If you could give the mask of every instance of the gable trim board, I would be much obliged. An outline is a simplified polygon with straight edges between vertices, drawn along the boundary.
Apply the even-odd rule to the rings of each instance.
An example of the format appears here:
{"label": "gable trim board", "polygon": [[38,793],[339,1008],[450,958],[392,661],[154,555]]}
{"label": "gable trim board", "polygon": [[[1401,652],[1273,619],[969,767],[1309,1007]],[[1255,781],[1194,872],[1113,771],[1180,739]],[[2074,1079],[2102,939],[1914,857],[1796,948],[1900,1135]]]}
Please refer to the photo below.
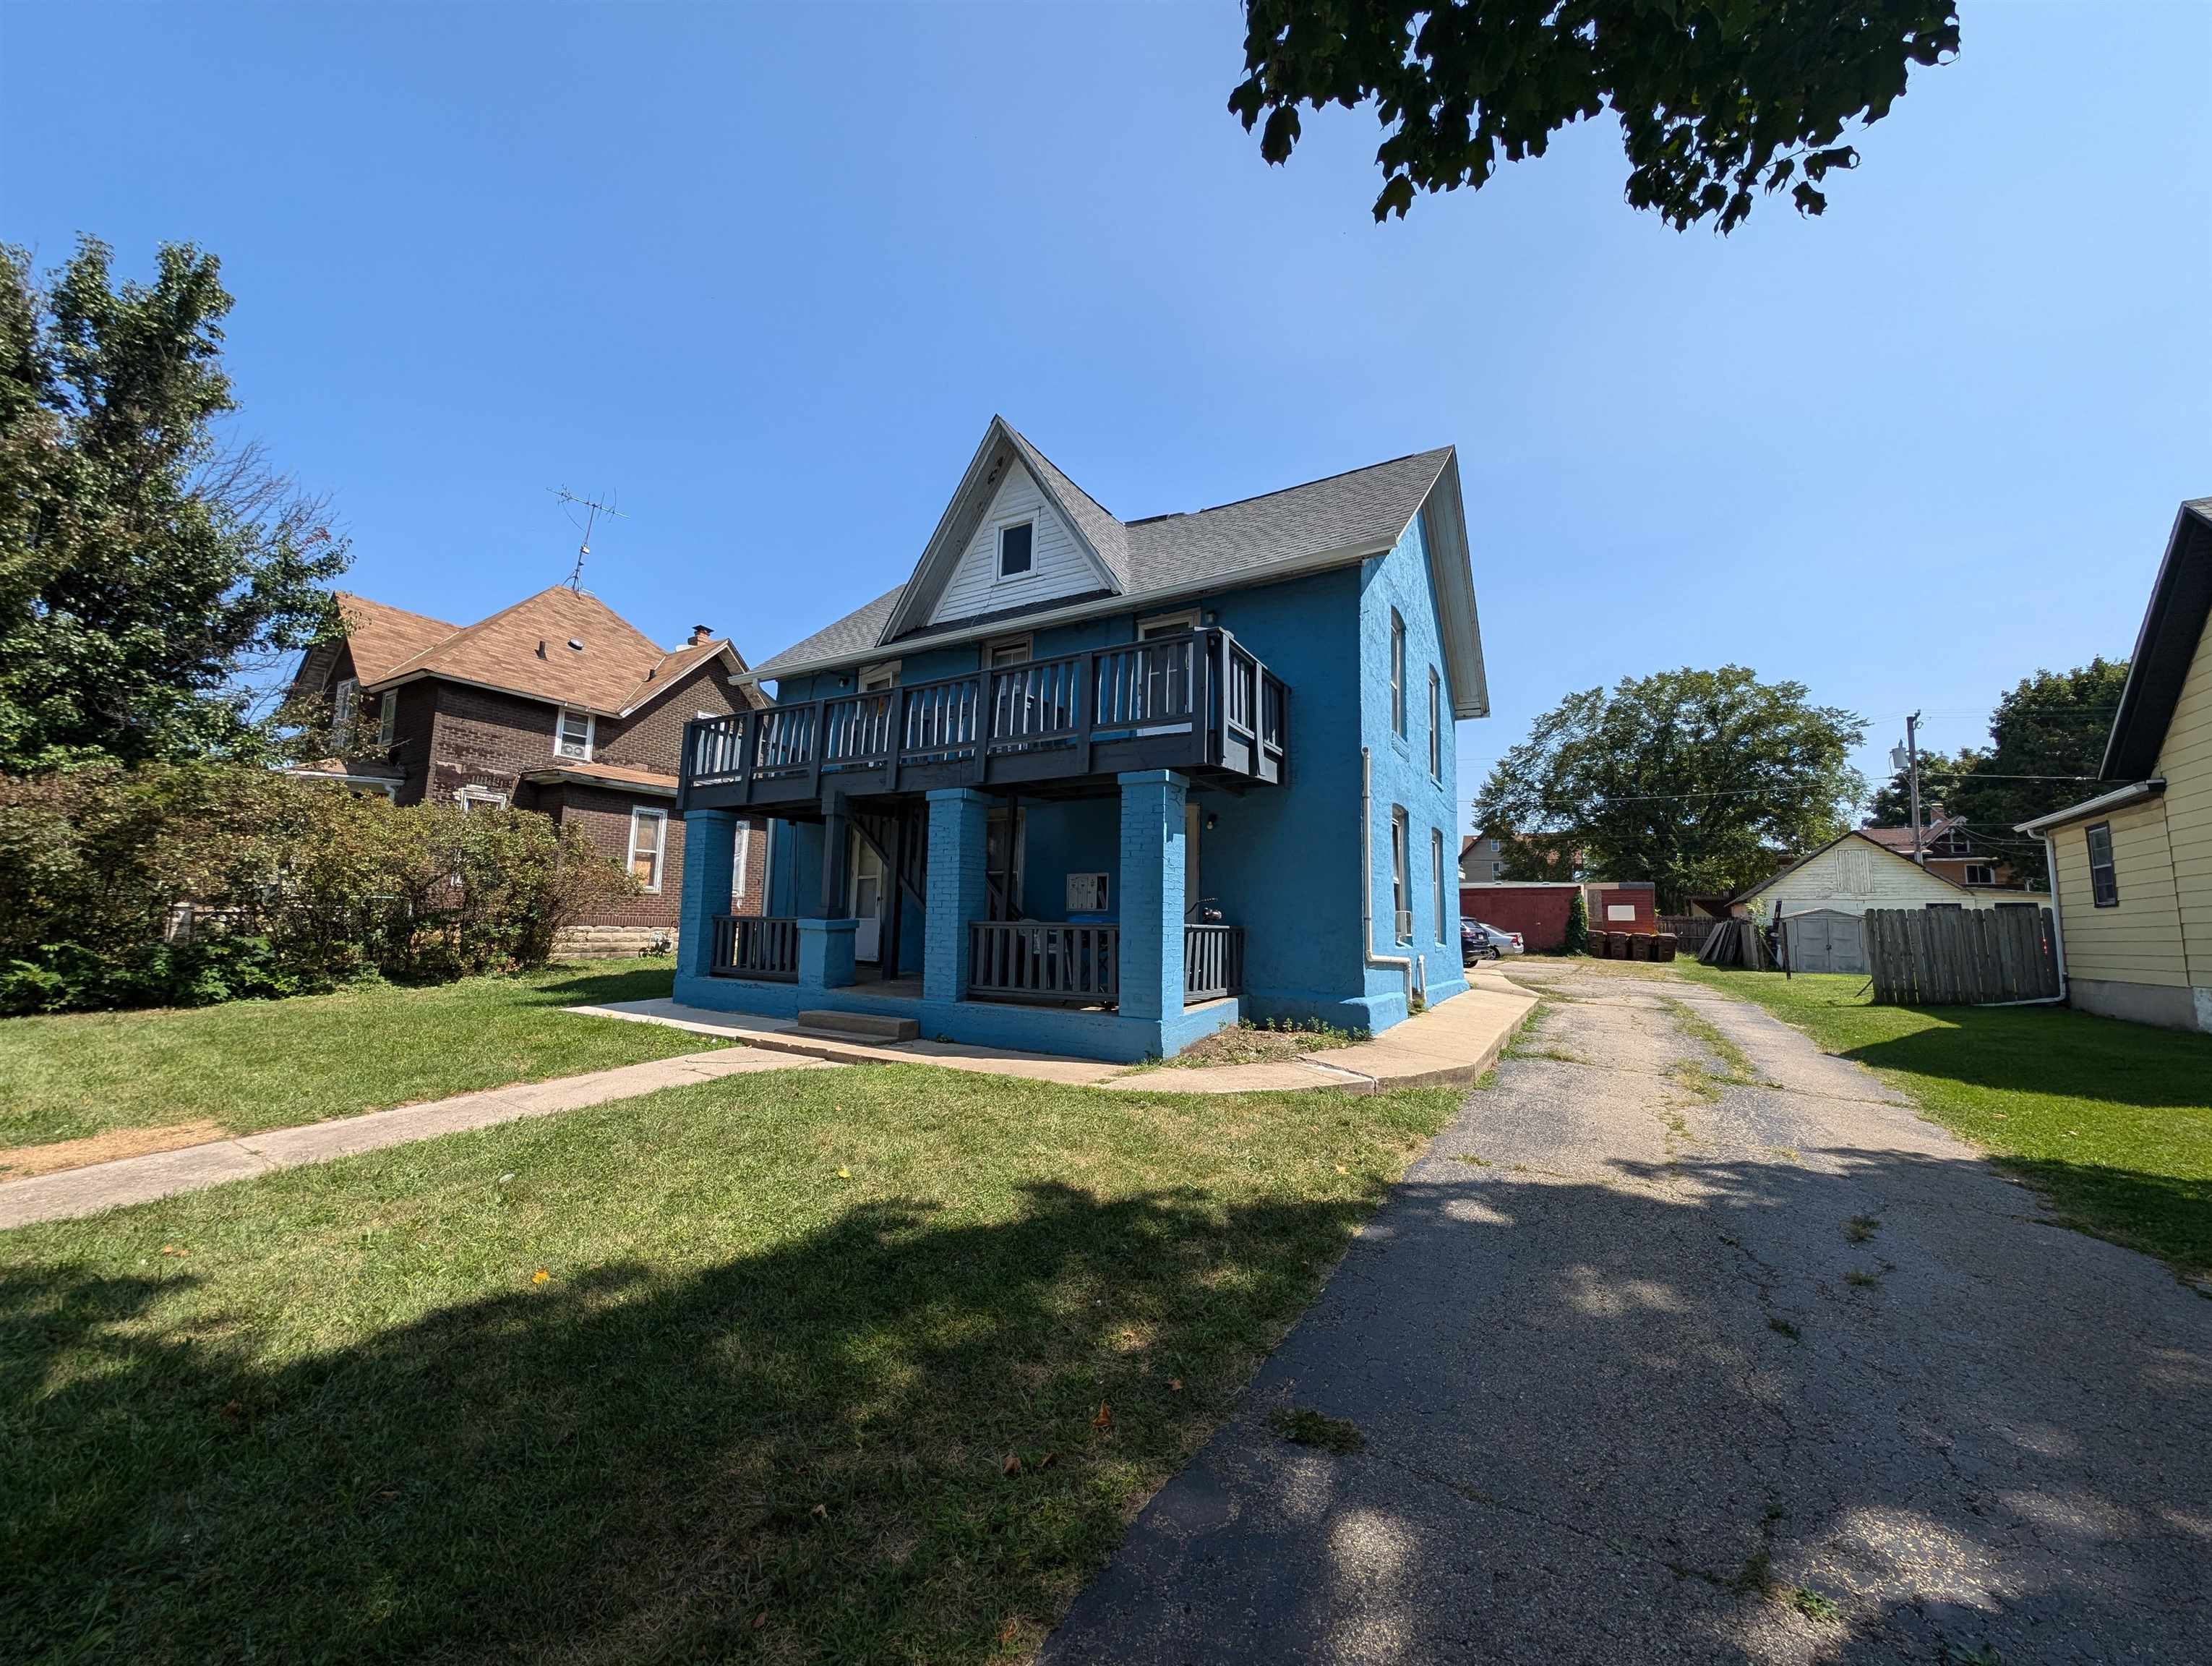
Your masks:
{"label": "gable trim board", "polygon": [[2162,746],[2212,616],[2212,497],[2182,503],[2155,578],[2099,774],[2107,781],[2145,777],[2156,771]]}
{"label": "gable trim board", "polygon": [[[902,654],[973,642],[1018,618],[1025,628],[1049,627],[1131,611],[1155,611],[1225,592],[1269,585],[1389,555],[1420,521],[1439,613],[1455,719],[1486,716],[1489,705],[1455,449],[1447,447],[1199,511],[1123,523],[1114,519],[996,416],[908,581],[762,662],[742,679],[750,682],[845,671],[880,659],[894,641]],[[1016,461],[1026,467],[1043,500],[1066,520],[1081,546],[1095,559],[1105,588],[956,618],[939,616],[954,568],[974,544],[990,504]],[[1357,534],[1321,548],[1270,556],[1267,548],[1295,545],[1303,529]],[[1148,567],[1174,576],[1147,585],[1133,575]],[[1002,441],[1009,463],[993,471]],[[1288,507],[1270,501],[1308,495]]]}

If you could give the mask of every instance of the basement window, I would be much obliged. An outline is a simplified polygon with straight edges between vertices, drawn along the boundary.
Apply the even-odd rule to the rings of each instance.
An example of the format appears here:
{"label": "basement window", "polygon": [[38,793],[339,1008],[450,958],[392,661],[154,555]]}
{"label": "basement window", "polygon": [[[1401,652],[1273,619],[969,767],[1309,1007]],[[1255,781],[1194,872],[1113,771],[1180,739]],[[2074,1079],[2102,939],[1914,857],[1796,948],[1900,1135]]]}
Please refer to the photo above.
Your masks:
{"label": "basement window", "polygon": [[2094,906],[2100,909],[2118,906],[2118,899],[2110,823],[2100,823],[2087,828],[2085,835]]}

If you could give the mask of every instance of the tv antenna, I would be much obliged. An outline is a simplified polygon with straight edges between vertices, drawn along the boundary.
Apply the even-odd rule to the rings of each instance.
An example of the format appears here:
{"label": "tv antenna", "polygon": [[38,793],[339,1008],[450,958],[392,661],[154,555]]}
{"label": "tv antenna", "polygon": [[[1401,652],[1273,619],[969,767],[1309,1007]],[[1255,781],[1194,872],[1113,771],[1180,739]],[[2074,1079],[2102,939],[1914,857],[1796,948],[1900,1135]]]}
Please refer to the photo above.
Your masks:
{"label": "tv antenna", "polygon": [[609,494],[609,501],[604,503],[574,493],[564,486],[557,489],[546,489],[554,494],[574,525],[573,506],[586,508],[586,517],[580,527],[581,537],[571,572],[565,582],[572,591],[580,591],[582,572],[585,560],[590,553],[590,539],[598,518],[603,515],[611,518],[628,518],[614,507],[614,494]]}

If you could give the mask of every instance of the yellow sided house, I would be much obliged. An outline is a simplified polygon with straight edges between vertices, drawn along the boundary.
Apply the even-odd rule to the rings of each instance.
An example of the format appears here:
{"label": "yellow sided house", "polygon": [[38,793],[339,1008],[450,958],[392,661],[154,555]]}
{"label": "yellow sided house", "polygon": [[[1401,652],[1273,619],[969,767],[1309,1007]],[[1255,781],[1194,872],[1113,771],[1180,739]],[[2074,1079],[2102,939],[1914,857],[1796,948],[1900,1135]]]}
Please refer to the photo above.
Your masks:
{"label": "yellow sided house", "polygon": [[2111,788],[2081,803],[2018,825],[2046,842],[2057,907],[2060,965],[2071,1004],[2088,1011],[2159,1025],[2212,1033],[2212,497],[2183,503],[2153,590],[2099,775]]}

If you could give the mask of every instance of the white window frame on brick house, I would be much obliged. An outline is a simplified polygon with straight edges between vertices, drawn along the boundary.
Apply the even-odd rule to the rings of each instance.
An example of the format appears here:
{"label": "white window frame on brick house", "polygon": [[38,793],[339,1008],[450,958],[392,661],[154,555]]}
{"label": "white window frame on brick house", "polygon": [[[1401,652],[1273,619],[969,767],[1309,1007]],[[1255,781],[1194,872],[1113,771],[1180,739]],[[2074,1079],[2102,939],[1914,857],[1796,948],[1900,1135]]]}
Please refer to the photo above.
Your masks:
{"label": "white window frame on brick house", "polygon": [[1995,885],[1994,863],[1968,863],[1964,866],[1964,884],[1972,885]]}
{"label": "white window frame on brick house", "polygon": [[1406,738],[1407,722],[1405,684],[1406,658],[1406,627],[1401,615],[1395,607],[1390,610],[1389,672],[1390,677],[1392,729],[1395,735],[1401,739]]}
{"label": "white window frame on brick house", "polygon": [[507,794],[493,788],[472,785],[463,787],[455,792],[454,798],[465,813],[472,813],[478,809],[504,810],[509,806],[509,798]]}
{"label": "white window frame on brick house", "polygon": [[738,824],[733,852],[733,867],[732,890],[732,913],[738,913],[748,899],[749,867],[754,828],[750,820],[741,820]]}
{"label": "white window frame on brick house", "polygon": [[[592,761],[595,747],[596,732],[596,718],[592,713],[563,706],[557,708],[556,724],[553,734],[555,756],[584,763]],[[580,751],[573,750],[568,733],[571,718],[581,718],[584,730]]]}
{"label": "white window frame on brick house", "polygon": [[661,889],[664,870],[668,812],[662,809],[634,806],[631,811],[626,865],[634,878],[637,877],[637,862],[644,849],[639,838],[641,821],[653,830],[650,846],[651,875],[649,882],[641,882],[646,894],[659,894]]}
{"label": "white window frame on brick house", "polygon": [[1444,836],[1441,829],[1431,829],[1432,874],[1436,942],[1442,945],[1448,942],[1446,933],[1446,888],[1444,874]]}
{"label": "white window frame on brick house", "polygon": [[344,678],[336,684],[333,695],[332,723],[334,733],[343,736],[349,730],[356,719],[358,709],[358,680],[353,678]]}
{"label": "white window frame on brick house", "polygon": [[1430,666],[1427,675],[1429,739],[1429,767],[1432,779],[1442,781],[1443,727],[1440,676],[1435,666]]}
{"label": "white window frame on brick house", "polygon": [[394,744],[396,724],[397,690],[388,690],[380,697],[377,745],[380,749],[387,749]]}
{"label": "white window frame on brick house", "polygon": [[1394,939],[1400,943],[1409,942],[1412,938],[1412,915],[1408,907],[1410,883],[1410,832],[1408,815],[1404,806],[1394,806],[1391,811],[1392,901]]}

